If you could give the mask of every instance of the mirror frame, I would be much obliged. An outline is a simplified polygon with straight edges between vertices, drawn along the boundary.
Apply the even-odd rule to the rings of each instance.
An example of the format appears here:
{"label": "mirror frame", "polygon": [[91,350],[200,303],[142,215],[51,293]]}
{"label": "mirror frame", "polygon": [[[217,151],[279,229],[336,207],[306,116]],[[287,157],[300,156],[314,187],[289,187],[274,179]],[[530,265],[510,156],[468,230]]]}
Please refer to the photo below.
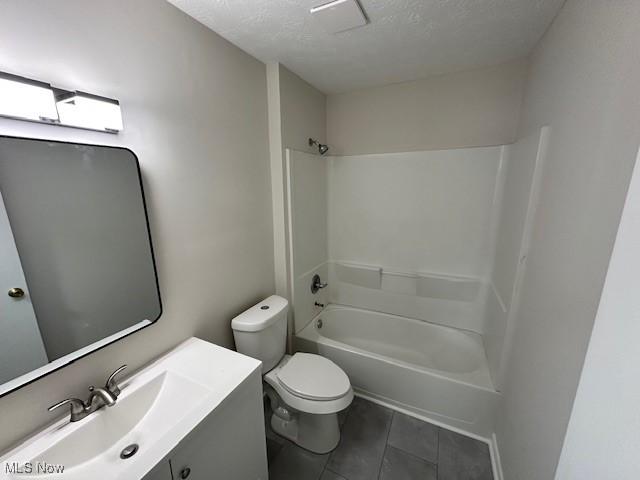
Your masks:
{"label": "mirror frame", "polygon": [[93,344],[82,347],[74,352],[67,354],[72,358],[57,366],[46,369],[54,362],[50,362],[37,369],[28,372],[5,383],[6,384],[19,379],[30,375],[37,370],[43,369],[43,372],[5,391],[2,391],[2,384],[0,384],[0,398],[10,394],[74,363],[79,360],[88,356],[102,349],[153,325],[159,320],[163,313],[163,307],[158,272],[156,257],[151,232],[148,209],[139,159],[135,152],[128,147],[109,145],[93,144],[70,141],[53,140],[44,138],[34,137],[26,137],[0,134],[0,139],[6,138],[10,139],[27,140],[51,143],[105,148],[122,150],[126,150],[132,155],[135,162],[143,209],[144,213],[145,223],[153,267],[155,284],[158,297],[159,313],[157,317],[146,325],[142,325],[134,330],[118,336],[118,332],[114,333],[115,338],[83,353],[74,356],[78,351],[88,347]]}

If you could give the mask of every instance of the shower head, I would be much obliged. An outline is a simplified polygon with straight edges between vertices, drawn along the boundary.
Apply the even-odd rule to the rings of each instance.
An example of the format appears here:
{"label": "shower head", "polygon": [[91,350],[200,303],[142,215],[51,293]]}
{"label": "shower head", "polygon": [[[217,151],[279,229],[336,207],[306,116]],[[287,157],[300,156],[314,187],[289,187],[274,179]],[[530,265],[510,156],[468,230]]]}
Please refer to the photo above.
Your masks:
{"label": "shower head", "polygon": [[328,145],[319,143],[318,141],[311,138],[308,138],[308,143],[310,147],[316,145],[317,145],[318,149],[320,155],[323,155],[327,153],[329,149]]}

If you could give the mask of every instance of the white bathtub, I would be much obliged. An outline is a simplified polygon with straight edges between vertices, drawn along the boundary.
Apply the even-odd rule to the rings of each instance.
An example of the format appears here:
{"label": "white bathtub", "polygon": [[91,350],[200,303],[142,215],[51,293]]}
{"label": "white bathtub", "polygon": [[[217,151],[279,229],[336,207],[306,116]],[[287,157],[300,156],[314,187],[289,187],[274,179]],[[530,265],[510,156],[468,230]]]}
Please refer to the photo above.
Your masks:
{"label": "white bathtub", "polygon": [[318,316],[295,336],[296,349],[320,354],[329,358],[342,367],[349,376],[356,391],[369,397],[428,418],[434,421],[484,437],[490,437],[494,407],[498,397],[491,382],[481,336],[474,333],[393,315],[338,305],[329,305]]}

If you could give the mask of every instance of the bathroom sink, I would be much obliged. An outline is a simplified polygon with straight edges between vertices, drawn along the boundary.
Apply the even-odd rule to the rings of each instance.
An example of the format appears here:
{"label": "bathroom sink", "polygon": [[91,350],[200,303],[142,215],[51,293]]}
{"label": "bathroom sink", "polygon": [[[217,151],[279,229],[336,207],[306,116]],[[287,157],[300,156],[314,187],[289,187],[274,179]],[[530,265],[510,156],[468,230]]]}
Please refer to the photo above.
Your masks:
{"label": "bathroom sink", "polygon": [[127,396],[122,396],[113,408],[105,408],[79,422],[77,428],[30,462],[35,463],[45,463],[53,465],[63,465],[70,471],[82,464],[92,468],[89,463],[94,459],[110,463],[121,461],[120,452],[128,446],[135,443],[141,447],[151,444],[153,439],[159,435],[174,422],[180,422],[185,413],[185,409],[191,399],[202,401],[210,391],[205,387],[174,373],[164,372],[135,389]]}
{"label": "bathroom sink", "polygon": [[[70,423],[68,416],[30,438],[0,460],[2,478],[17,479],[53,478],[60,479],[128,479],[141,478],[159,462],[245,378],[261,365],[257,361],[195,338],[187,341],[121,384],[122,391],[114,407],[106,407],[77,422]],[[120,457],[129,446],[128,453],[136,452],[126,458]],[[13,466],[13,473],[7,471],[6,465]],[[50,474],[62,468],[64,473]],[[16,473],[16,468],[21,468],[23,473]]]}

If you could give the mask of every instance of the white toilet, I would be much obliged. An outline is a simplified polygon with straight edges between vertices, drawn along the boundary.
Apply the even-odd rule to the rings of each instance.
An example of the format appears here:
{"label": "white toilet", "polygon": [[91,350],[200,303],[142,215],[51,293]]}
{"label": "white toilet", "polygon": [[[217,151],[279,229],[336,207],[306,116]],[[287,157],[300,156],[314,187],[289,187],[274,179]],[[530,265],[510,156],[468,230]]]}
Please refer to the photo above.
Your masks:
{"label": "white toilet", "polygon": [[232,324],[236,346],[239,352],[262,361],[262,371],[265,384],[265,393],[269,397],[274,413],[271,419],[272,428],[277,433],[306,449],[318,453],[327,453],[337,446],[340,436],[337,413],[349,406],[353,399],[353,392],[349,379],[342,369],[330,360],[318,355],[297,352],[293,356],[285,355],[287,332],[287,317],[288,303],[286,299],[273,295],[233,319]]}

